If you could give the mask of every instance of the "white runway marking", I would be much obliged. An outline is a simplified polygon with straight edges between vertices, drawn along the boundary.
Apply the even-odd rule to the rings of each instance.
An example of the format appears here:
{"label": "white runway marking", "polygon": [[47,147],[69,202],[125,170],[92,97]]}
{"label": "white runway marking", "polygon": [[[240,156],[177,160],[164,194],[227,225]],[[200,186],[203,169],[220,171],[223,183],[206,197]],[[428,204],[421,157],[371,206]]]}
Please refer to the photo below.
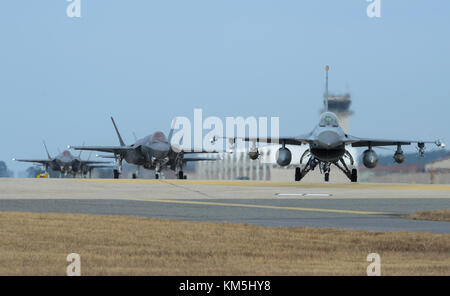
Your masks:
{"label": "white runway marking", "polygon": [[328,197],[332,196],[332,194],[326,193],[277,193],[276,196],[281,197],[287,196],[288,197],[296,197],[294,196],[301,197]]}

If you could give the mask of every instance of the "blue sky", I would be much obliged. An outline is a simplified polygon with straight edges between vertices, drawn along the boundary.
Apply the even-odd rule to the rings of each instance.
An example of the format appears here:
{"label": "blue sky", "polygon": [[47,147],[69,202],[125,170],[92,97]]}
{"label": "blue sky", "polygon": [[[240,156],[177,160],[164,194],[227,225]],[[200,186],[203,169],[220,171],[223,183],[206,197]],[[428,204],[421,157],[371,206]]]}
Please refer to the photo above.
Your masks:
{"label": "blue sky", "polygon": [[12,157],[45,157],[41,141],[45,139],[52,155],[69,144],[112,145],[118,143],[108,116],[114,116],[126,142],[131,144],[134,132],[140,137],[158,130],[168,131],[171,119],[176,116],[193,117],[193,108],[202,108],[204,116],[280,116],[280,135],[297,135],[310,131],[317,122],[324,89],[324,65],[330,64],[330,92],[351,91],[355,115],[350,120],[350,134],[363,137],[429,139],[443,138],[450,142],[450,76],[450,1],[381,0],[381,19],[367,18],[365,0],[338,1],[332,0],[305,1],[291,0],[130,0],[81,0],[81,18],[67,18],[65,9],[69,3],[64,0],[30,1],[3,1],[0,5],[0,134],[2,141],[0,148],[0,160],[5,160],[9,168],[17,171],[26,169],[27,165],[11,162]]}

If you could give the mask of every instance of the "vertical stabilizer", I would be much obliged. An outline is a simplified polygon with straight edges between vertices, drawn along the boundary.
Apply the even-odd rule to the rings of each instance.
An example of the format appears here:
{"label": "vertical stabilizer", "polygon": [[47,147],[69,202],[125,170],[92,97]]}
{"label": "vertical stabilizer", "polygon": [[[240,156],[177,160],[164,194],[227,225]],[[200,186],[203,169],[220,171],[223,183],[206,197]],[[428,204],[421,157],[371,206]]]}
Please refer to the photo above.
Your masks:
{"label": "vertical stabilizer", "polygon": [[168,136],[168,142],[171,146],[172,143],[171,142],[173,135],[174,130],[176,126],[176,124],[177,118],[175,117],[172,121],[171,129],[170,130]]}
{"label": "vertical stabilizer", "polygon": [[48,151],[45,141],[43,139],[43,144],[47,154],[49,161],[51,158],[51,157]]}
{"label": "vertical stabilizer", "polygon": [[119,138],[120,146],[126,146],[120,134],[113,118],[112,116],[111,119],[113,124],[118,137]]}
{"label": "vertical stabilizer", "polygon": [[[81,157],[81,153],[82,155],[83,150],[80,150],[80,152],[78,156],[80,159]],[[82,146],[86,145],[85,144],[84,140]]]}
{"label": "vertical stabilizer", "polygon": [[329,68],[328,64],[325,68],[326,72],[326,82],[325,86],[324,103],[324,111],[327,112],[328,110],[328,101],[329,97],[328,86],[328,74]]}

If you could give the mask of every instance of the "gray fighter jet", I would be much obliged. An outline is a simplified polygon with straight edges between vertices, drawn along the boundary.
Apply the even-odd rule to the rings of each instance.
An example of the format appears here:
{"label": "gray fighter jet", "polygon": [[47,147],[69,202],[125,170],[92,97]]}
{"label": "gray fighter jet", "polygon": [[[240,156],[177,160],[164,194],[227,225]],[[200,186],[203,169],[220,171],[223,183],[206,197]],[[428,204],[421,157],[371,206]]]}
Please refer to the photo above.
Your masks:
{"label": "gray fighter jet", "polygon": [[86,177],[89,173],[89,177],[91,177],[92,170],[96,168],[104,168],[110,167],[112,166],[103,164],[110,164],[110,162],[102,161],[98,161],[84,160],[80,159],[81,153],[77,156],[72,155],[70,151],[66,150],[61,153],[54,158],[50,155],[46,146],[45,142],[43,143],[47,154],[48,159],[19,159],[13,158],[13,160],[21,162],[37,163],[43,166],[47,175],[50,168],[51,170],[60,172],[60,177],[69,175],[70,173],[74,178],[78,174],[81,176]]}
{"label": "gray fighter jet", "polygon": [[199,157],[188,154],[207,153],[211,153],[207,151],[193,152],[184,151],[175,147],[170,144],[173,132],[173,127],[170,131],[168,139],[163,132],[159,131],[137,140],[133,145],[126,145],[121,136],[113,118],[111,117],[117,136],[119,140],[120,146],[69,146],[68,149],[95,151],[111,153],[115,156],[102,155],[99,157],[110,158],[115,158],[118,162],[118,170],[114,170],[114,178],[119,178],[122,171],[122,161],[124,160],[129,163],[137,166],[136,173],[132,176],[137,179],[140,165],[147,169],[155,170],[155,178],[159,180],[162,169],[167,167],[176,172],[178,180],[187,178],[183,171],[183,167],[186,162],[195,161],[208,161],[217,160],[218,158]]}
{"label": "gray fighter jet", "polygon": [[[319,124],[310,133],[296,137],[282,137],[274,139],[250,138],[239,138],[244,141],[253,142],[253,146],[250,148],[249,157],[254,160],[259,157],[259,152],[255,144],[256,142],[273,143],[281,144],[281,148],[277,151],[276,160],[280,166],[286,166],[290,164],[292,159],[291,151],[284,146],[289,145],[309,145],[309,149],[306,150],[301,157],[299,167],[296,167],[295,174],[295,181],[300,181],[309,171],[313,170],[318,166],[321,172],[324,176],[325,181],[329,182],[330,169],[331,165],[335,165],[339,169],[344,172],[351,182],[357,182],[357,170],[354,160],[346,148],[348,144],[354,147],[367,147],[362,156],[363,164],[368,168],[373,168],[377,165],[378,157],[372,147],[385,146],[397,146],[394,156],[395,163],[402,163],[404,160],[404,155],[401,147],[404,145],[417,144],[419,155],[424,156],[425,143],[432,143],[439,147],[446,147],[439,140],[435,141],[402,140],[361,138],[349,135],[343,131],[339,124],[338,118],[336,114],[328,111],[328,73],[329,67],[326,65],[326,83],[324,99],[324,112],[320,115]],[[238,138],[230,138],[230,142],[234,143]]]}

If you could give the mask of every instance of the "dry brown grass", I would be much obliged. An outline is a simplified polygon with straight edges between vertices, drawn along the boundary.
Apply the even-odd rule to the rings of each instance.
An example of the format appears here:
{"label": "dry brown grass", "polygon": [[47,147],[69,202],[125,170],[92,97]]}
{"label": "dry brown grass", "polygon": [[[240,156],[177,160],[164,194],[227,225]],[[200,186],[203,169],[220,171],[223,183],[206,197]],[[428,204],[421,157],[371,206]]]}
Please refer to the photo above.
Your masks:
{"label": "dry brown grass", "polygon": [[444,209],[442,210],[421,211],[419,211],[405,216],[405,218],[417,220],[421,220],[442,221],[446,221],[450,222],[450,209]]}
{"label": "dry brown grass", "polygon": [[224,223],[189,222],[131,217],[113,217],[73,214],[45,214],[0,212],[0,275],[65,275],[67,265],[66,256],[73,252],[81,254],[81,275],[365,275],[368,264],[365,259],[369,253],[375,252],[381,255],[382,275],[450,275],[450,235],[406,232],[378,232],[306,228],[282,228]]}

